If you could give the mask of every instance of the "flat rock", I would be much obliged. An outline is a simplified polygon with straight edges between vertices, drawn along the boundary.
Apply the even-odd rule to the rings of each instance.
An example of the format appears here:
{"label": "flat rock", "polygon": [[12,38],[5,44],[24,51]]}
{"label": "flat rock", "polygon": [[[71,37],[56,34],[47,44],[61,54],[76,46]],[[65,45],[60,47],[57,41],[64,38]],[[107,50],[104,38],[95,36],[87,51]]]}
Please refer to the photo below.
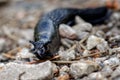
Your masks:
{"label": "flat rock", "polygon": [[[94,48],[98,45],[99,45],[98,50],[99,48],[102,52],[103,51],[108,47],[107,44],[107,42],[102,38],[92,35],[90,36],[89,37],[87,41],[87,45],[86,45],[88,50],[90,50]],[[101,44],[102,45],[105,43],[104,47],[105,49],[101,48]]]}
{"label": "flat rock", "polygon": [[120,66],[118,67],[117,68],[111,75],[111,79],[114,80],[120,80]]}
{"label": "flat rock", "polygon": [[95,63],[91,61],[84,61],[86,62],[83,61],[81,62],[71,64],[70,68],[70,72],[71,76],[72,76],[76,79],[85,75],[92,73],[94,71],[98,70],[99,68],[98,64]]}
{"label": "flat rock", "polygon": [[50,80],[53,76],[53,64],[49,61],[45,61],[47,62],[40,63],[36,65],[21,64],[15,63],[12,62],[5,65],[0,71],[0,78],[3,80],[8,80],[9,77],[9,80],[34,80],[32,79],[37,80]]}
{"label": "flat rock", "polygon": [[70,60],[75,59],[75,52],[76,54],[75,50],[70,50],[72,51],[59,51],[59,53],[61,60],[64,60],[69,61]]}
{"label": "flat rock", "polygon": [[93,73],[88,76],[89,78],[89,80],[108,80],[101,74],[103,73],[98,72],[94,72],[96,73]]}
{"label": "flat rock", "polygon": [[106,65],[113,66],[120,65],[120,61],[119,58],[115,57],[113,57],[107,60],[105,60],[103,64]]}

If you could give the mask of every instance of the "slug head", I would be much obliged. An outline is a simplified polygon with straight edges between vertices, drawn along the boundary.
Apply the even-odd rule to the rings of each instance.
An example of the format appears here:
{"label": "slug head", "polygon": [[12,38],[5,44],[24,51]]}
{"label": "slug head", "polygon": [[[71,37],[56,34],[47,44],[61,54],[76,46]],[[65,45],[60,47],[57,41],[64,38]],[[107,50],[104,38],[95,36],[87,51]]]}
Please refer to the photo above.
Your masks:
{"label": "slug head", "polygon": [[37,58],[38,57],[39,59],[43,59],[45,55],[45,52],[44,43],[39,41],[39,42],[30,41],[31,45],[32,43],[34,47],[35,48],[31,49],[31,52],[35,54]]}

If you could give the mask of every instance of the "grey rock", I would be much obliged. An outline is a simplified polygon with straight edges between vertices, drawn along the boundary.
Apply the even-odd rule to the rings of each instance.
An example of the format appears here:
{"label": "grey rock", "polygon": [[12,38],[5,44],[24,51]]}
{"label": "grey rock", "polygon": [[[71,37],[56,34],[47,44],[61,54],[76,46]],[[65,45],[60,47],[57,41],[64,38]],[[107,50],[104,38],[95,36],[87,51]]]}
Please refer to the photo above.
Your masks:
{"label": "grey rock", "polygon": [[103,45],[100,43],[104,43],[102,44],[106,43],[105,48],[107,46],[107,42],[105,42],[105,40],[103,38],[97,37],[93,35],[89,36],[89,37],[87,41],[87,45],[86,45],[88,50],[92,49],[98,45],[99,44]]}
{"label": "grey rock", "polygon": [[66,38],[65,38],[61,39],[62,46],[63,45],[66,47],[70,48],[74,43],[74,41]]}
{"label": "grey rock", "polygon": [[89,36],[90,33],[88,32],[81,32],[76,35],[78,35],[78,39],[82,39],[88,36]]}
{"label": "grey rock", "polygon": [[73,27],[73,28],[76,32],[79,40],[80,39],[81,39],[88,36],[92,30],[92,25],[89,23],[84,22],[80,22],[80,23],[74,26]]}
{"label": "grey rock", "polygon": [[70,69],[69,68],[68,66],[63,66],[64,67],[61,67],[60,72],[61,73],[59,74],[68,73]]}
{"label": "grey rock", "polygon": [[107,52],[109,48],[107,41],[103,40],[105,41],[103,41],[99,44],[97,45],[97,49],[101,52]]}
{"label": "grey rock", "polygon": [[16,58],[16,59],[25,58],[31,58],[35,57],[35,55],[31,53],[30,53],[28,48],[23,48],[17,53]]}
{"label": "grey rock", "polygon": [[120,61],[119,58],[115,57],[113,57],[109,59],[104,61],[104,65],[115,66],[116,65],[120,65]]}
{"label": "grey rock", "polygon": [[80,62],[71,64],[70,68],[70,72],[71,76],[72,76],[76,79],[83,76],[84,75],[86,75],[92,73],[94,71],[98,70],[99,68],[98,64],[95,63],[91,61],[82,61]]}
{"label": "grey rock", "polygon": [[96,36],[101,37],[103,38],[105,35],[105,33],[103,31],[99,30],[96,32]]}
{"label": "grey rock", "polygon": [[84,56],[88,56],[86,55],[90,54],[90,51],[87,50],[83,50],[85,51],[81,54]]}
{"label": "grey rock", "polygon": [[3,70],[0,70],[0,78],[3,80],[8,80],[9,77],[9,80],[20,80],[18,79],[25,80],[33,80],[31,79],[38,80],[50,80],[53,76],[53,72],[54,68],[53,70],[53,64],[49,61],[45,61],[47,62],[40,63],[36,65],[21,64],[15,63],[12,62],[5,65],[6,66],[1,69]]}
{"label": "grey rock", "polygon": [[112,52],[120,52],[120,47],[116,47],[118,48],[112,48]]}
{"label": "grey rock", "polygon": [[85,22],[80,16],[76,16],[75,18],[75,22],[78,24],[85,23]]}
{"label": "grey rock", "polygon": [[109,41],[119,41],[120,39],[120,35],[116,35],[116,36],[110,38]]}
{"label": "grey rock", "polygon": [[61,36],[69,39],[77,39],[77,36],[76,31],[69,26],[64,24],[61,24],[59,28],[59,32]]}
{"label": "grey rock", "polygon": [[111,75],[113,71],[110,66],[105,66],[101,71],[102,75],[104,75],[106,77]]}
{"label": "grey rock", "polygon": [[103,73],[97,72],[93,73],[92,73],[88,76],[90,79],[91,80],[108,80],[101,74]]}
{"label": "grey rock", "polygon": [[90,23],[84,22],[79,24],[78,24],[74,26],[73,25],[73,30],[74,28],[76,32],[77,30],[77,34],[78,33],[85,31],[90,32],[92,29],[92,25]]}
{"label": "grey rock", "polygon": [[120,66],[118,67],[117,68],[111,75],[111,79],[114,80],[120,80]]}
{"label": "grey rock", "polygon": [[65,60],[69,61],[70,60],[75,59],[75,53],[77,53],[73,50],[69,50],[71,51],[59,51],[59,53],[61,60]]}

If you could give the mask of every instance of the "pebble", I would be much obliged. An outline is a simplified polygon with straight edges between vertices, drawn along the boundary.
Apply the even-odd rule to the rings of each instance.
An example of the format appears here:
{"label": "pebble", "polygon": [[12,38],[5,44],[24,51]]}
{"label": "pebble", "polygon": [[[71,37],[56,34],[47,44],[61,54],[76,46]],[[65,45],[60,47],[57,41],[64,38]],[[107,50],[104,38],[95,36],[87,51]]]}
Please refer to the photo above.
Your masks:
{"label": "pebble", "polygon": [[88,76],[89,78],[89,80],[108,80],[101,74],[103,73],[97,72],[93,73],[92,73]]}
{"label": "pebble", "polygon": [[83,50],[85,51],[81,54],[84,56],[88,56],[86,55],[90,54],[90,51],[87,50]]}
{"label": "pebble", "polygon": [[75,18],[75,22],[78,24],[85,22],[81,17],[77,16]]}
{"label": "pebble", "polygon": [[0,63],[0,70],[2,70],[5,65],[4,63]]}
{"label": "pebble", "polygon": [[101,52],[107,52],[109,48],[107,41],[105,41],[101,42],[101,43],[97,45],[97,49]]}
{"label": "pebble", "polygon": [[36,65],[21,64],[11,62],[5,65],[1,71],[0,69],[0,78],[3,80],[8,80],[9,77],[9,80],[51,80],[53,76],[53,69],[54,71],[52,63],[49,61],[45,61],[47,62],[40,63]]}
{"label": "pebble", "polygon": [[82,39],[88,36],[89,36],[90,33],[88,32],[82,32],[78,34],[76,35],[78,35],[78,39]]}
{"label": "pebble", "polygon": [[113,71],[110,66],[105,66],[101,71],[102,74],[106,77],[111,75]]}
{"label": "pebble", "polygon": [[63,45],[68,48],[70,48],[74,43],[74,41],[66,38],[65,38],[61,39],[62,46]]}
{"label": "pebble", "polygon": [[59,32],[61,36],[69,39],[77,39],[77,36],[76,31],[69,26],[64,24],[61,24],[59,27]]}
{"label": "pebble", "polygon": [[119,58],[115,57],[113,57],[109,59],[104,61],[104,65],[105,65],[113,66],[120,65],[120,62]]}
{"label": "pebble", "polygon": [[105,34],[102,30],[98,30],[96,33],[96,36],[103,38],[104,38]]}
{"label": "pebble", "polygon": [[73,50],[69,51],[59,51],[59,53],[61,60],[65,60],[68,61],[74,59],[75,59],[75,53],[77,53]]}
{"label": "pebble", "polygon": [[61,75],[56,79],[59,80],[70,80],[70,76],[67,74],[63,74],[65,75]]}
{"label": "pebble", "polygon": [[90,23],[82,22],[78,24],[74,26],[73,25],[73,29],[76,31],[78,38],[79,39],[83,39],[83,38],[88,36],[92,30],[92,25]]}
{"label": "pebble", "polygon": [[86,62],[83,61],[81,62],[71,64],[70,68],[70,72],[71,76],[72,76],[76,79],[85,75],[92,73],[94,71],[98,70],[99,68],[99,66],[95,63],[91,61],[84,61]]}
{"label": "pebble", "polygon": [[28,48],[23,48],[17,53],[16,58],[17,59],[27,58],[31,58],[35,57],[35,55],[31,53],[30,53]]}
{"label": "pebble", "polygon": [[120,52],[120,47],[116,47],[118,48],[114,48],[110,49],[110,53],[111,52],[110,54],[114,53],[119,52]]}
{"label": "pebble", "polygon": [[[91,36],[89,36],[88,40],[87,40],[87,45],[86,45],[88,50],[90,50],[94,48],[99,44],[103,45],[101,43],[103,43],[103,44],[106,43],[106,45],[104,47],[106,47],[107,43],[103,38],[100,38],[100,37],[96,37],[97,36],[91,35]],[[105,49],[102,49],[102,50],[105,50]],[[101,49],[101,48],[100,48]]]}
{"label": "pebble", "polygon": [[78,24],[74,26],[73,27],[74,30],[78,32],[77,33],[83,32],[84,31],[88,32],[92,31],[92,25],[90,23],[84,22],[79,24]]}
{"label": "pebble", "polygon": [[69,73],[69,69],[70,70],[68,66],[64,65],[66,66],[61,67],[60,72],[60,74],[65,73]]}
{"label": "pebble", "polygon": [[120,80],[120,66],[118,67],[117,68],[111,75],[111,80]]}

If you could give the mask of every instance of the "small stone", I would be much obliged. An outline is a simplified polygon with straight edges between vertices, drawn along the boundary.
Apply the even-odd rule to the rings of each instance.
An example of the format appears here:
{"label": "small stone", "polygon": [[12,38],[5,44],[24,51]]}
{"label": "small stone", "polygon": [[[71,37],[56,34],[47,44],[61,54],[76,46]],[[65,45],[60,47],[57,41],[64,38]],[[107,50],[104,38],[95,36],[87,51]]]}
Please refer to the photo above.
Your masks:
{"label": "small stone", "polygon": [[99,68],[98,64],[95,63],[91,61],[86,61],[84,62],[85,61],[71,64],[70,68],[70,72],[71,76],[72,76],[76,79],[85,75],[89,74],[94,71],[98,70]]}
{"label": "small stone", "polygon": [[23,80],[51,80],[53,76],[54,72],[53,70],[53,66],[51,62],[49,61],[45,61],[47,62],[40,63],[36,65],[21,64],[15,63],[12,62],[5,65],[1,71],[0,69],[0,78],[3,80],[8,80],[9,77],[9,80],[20,80],[18,79]]}
{"label": "small stone", "polygon": [[101,52],[107,52],[109,48],[107,41],[105,41],[101,42],[101,43],[97,45],[97,49]]}
{"label": "small stone", "polygon": [[113,57],[109,59],[104,61],[104,65],[115,66],[116,65],[120,65],[120,61],[119,58],[115,57]]}
{"label": "small stone", "polygon": [[69,61],[70,60],[75,59],[75,53],[77,53],[73,50],[69,51],[59,51],[59,53],[61,60],[65,60]]}
{"label": "small stone", "polygon": [[111,80],[120,80],[120,66],[118,67],[117,68],[111,75]]}
{"label": "small stone", "polygon": [[0,63],[0,70],[2,70],[5,65],[4,63]]}
{"label": "small stone", "polygon": [[78,24],[85,22],[84,23],[86,22],[80,17],[80,16],[76,16],[75,18],[75,22]]}
{"label": "small stone", "polygon": [[79,24],[78,24],[74,26],[73,27],[74,30],[78,32],[76,33],[84,32],[82,31],[86,32],[84,31],[89,32],[92,30],[92,25],[90,23],[84,22]]}
{"label": "small stone", "polygon": [[73,28],[76,32],[79,40],[80,39],[81,39],[88,36],[92,30],[92,25],[90,23],[82,22],[81,23],[74,26],[73,27]]}
{"label": "small stone", "polygon": [[82,39],[88,36],[89,36],[90,33],[88,32],[82,32],[78,34],[76,35],[78,35],[78,39]]}
{"label": "small stone", "polygon": [[91,53],[87,50],[84,50],[83,54],[81,55],[86,56]]}
{"label": "small stone", "polygon": [[63,45],[68,48],[70,48],[74,43],[74,41],[66,38],[65,38],[61,39],[62,46]]}
{"label": "small stone", "polygon": [[101,71],[102,75],[104,75],[106,77],[111,75],[113,71],[110,66],[105,66]]}
{"label": "small stone", "polygon": [[87,49],[89,50],[95,48],[98,44],[105,43],[106,43],[104,39],[99,37],[97,37],[93,35],[89,36],[89,37],[87,41]]}
{"label": "small stone", "polygon": [[31,58],[35,57],[35,55],[31,53],[30,53],[28,48],[22,48],[18,53],[17,52],[16,59],[20,58],[18,59],[23,58]]}
{"label": "small stone", "polygon": [[69,68],[68,66],[63,66],[60,70],[60,74],[64,73],[68,73],[70,69]]}
{"label": "small stone", "polygon": [[77,36],[76,31],[69,26],[64,24],[61,24],[59,28],[59,32],[61,36],[69,39],[77,39]]}
{"label": "small stone", "polygon": [[103,31],[100,30],[96,32],[96,36],[103,38],[104,38],[105,34]]}
{"label": "small stone", "polygon": [[67,74],[63,74],[65,75],[61,75],[56,79],[59,80],[70,80],[70,76]]}
{"label": "small stone", "polygon": [[108,80],[101,74],[103,73],[97,72],[93,73],[92,73],[88,76],[90,79],[91,80]]}
{"label": "small stone", "polygon": [[120,35],[116,35],[116,36],[110,38],[109,41],[119,41],[120,39]]}
{"label": "small stone", "polygon": [[112,47],[111,52],[120,52],[120,47],[116,47],[118,48],[113,48]]}
{"label": "small stone", "polygon": [[112,14],[113,19],[119,20],[120,18],[120,14],[117,12],[116,12]]}

